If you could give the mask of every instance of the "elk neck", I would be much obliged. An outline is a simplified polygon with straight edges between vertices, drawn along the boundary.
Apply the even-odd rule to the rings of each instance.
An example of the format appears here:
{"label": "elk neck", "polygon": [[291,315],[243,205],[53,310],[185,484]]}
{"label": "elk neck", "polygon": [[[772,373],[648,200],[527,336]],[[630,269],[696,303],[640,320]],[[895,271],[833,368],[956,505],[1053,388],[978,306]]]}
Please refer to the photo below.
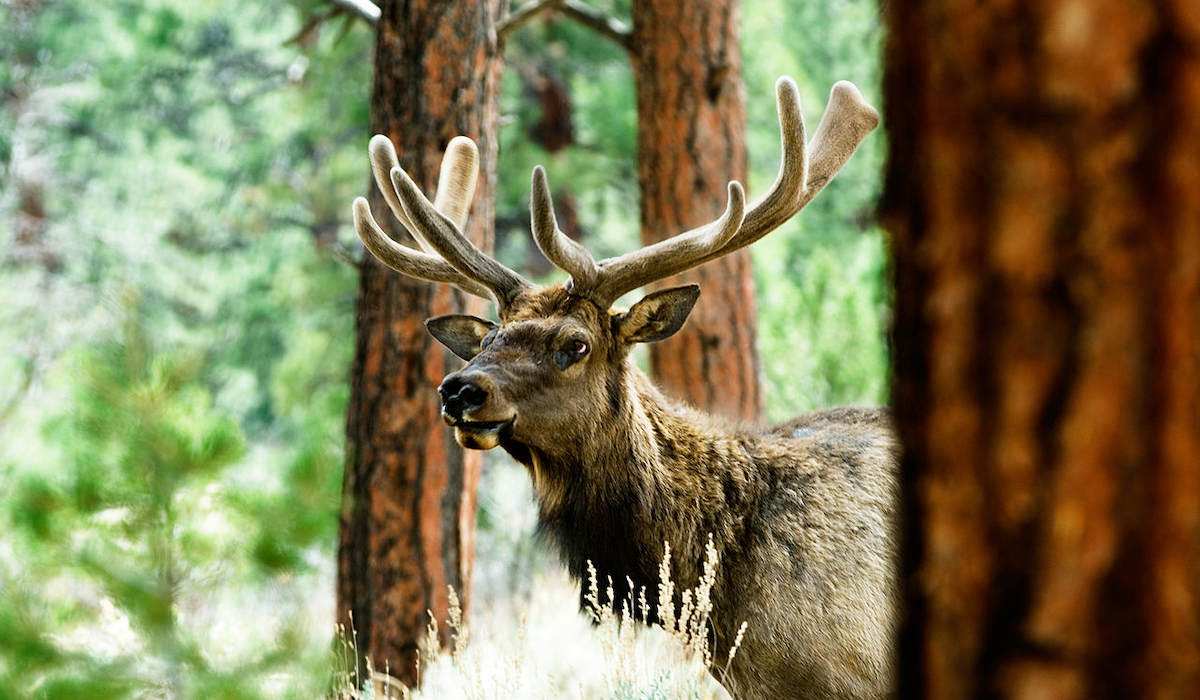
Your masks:
{"label": "elk neck", "polygon": [[597,570],[602,590],[610,577],[618,602],[631,592],[625,578],[633,579],[633,598],[643,586],[652,606],[656,605],[659,565],[664,555],[664,542],[671,543],[672,577],[678,590],[695,586],[700,576],[706,543],[711,533],[721,561],[742,548],[747,518],[771,479],[754,460],[761,444],[752,430],[722,421],[665,397],[629,359],[621,367],[619,381],[620,401],[611,401],[605,420],[591,422],[595,429],[571,450],[554,454],[525,445],[501,443],[512,456],[527,467],[534,483],[539,509],[539,533],[556,546],[572,574],[586,584],[589,560]]}

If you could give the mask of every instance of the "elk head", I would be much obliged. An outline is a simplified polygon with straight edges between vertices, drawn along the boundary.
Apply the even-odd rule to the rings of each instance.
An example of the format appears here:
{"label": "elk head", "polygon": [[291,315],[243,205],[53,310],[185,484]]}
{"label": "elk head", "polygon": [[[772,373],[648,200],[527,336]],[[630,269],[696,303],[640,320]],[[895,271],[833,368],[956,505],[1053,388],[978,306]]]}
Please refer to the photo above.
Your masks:
{"label": "elk head", "polygon": [[782,142],[782,164],[771,189],[747,208],[741,184],[729,182],[727,210],[714,222],[641,249],[599,262],[557,227],[544,170],[539,166],[533,170],[531,206],[533,235],[544,256],[570,275],[566,282],[539,288],[476,248],[461,232],[473,192],[478,156],[473,142],[459,136],[448,145],[436,199],[431,203],[399,165],[390,140],[376,135],[369,144],[374,176],[392,212],[412,234],[421,250],[396,243],[378,227],[364,198],[354,200],[355,227],[365,246],[382,262],[405,275],[448,284],[497,303],[500,323],[465,315],[440,316],[427,321],[428,331],[468,364],[442,381],[443,416],[464,448],[489,449],[503,443],[510,451],[531,448],[557,456],[580,450],[605,422],[596,407],[605,407],[616,417],[627,398],[627,354],[636,343],[658,341],[681,328],[701,290],[695,284],[651,293],[626,311],[612,306],[626,292],[679,273],[752,244],[803,209],[845,163],[865,136],[878,124],[878,116],[852,84],[840,81],[832,90],[829,104],[811,143],[806,146],[797,86],[787,77],[776,83]]}

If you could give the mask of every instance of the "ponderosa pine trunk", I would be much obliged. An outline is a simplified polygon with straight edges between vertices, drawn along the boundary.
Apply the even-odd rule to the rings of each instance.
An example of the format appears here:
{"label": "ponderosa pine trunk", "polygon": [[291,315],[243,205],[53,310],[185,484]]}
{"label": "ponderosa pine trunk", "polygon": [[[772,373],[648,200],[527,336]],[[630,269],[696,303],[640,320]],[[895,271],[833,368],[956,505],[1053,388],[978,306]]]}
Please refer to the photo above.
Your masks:
{"label": "ponderosa pine trunk", "polygon": [[927,0],[889,5],[885,91],[890,154],[882,219],[891,234],[896,301],[894,401],[905,451],[907,621],[901,642],[902,697],[944,700],[964,698],[1195,698],[1200,691],[1200,5],[1193,0],[981,3],[958,0]]}
{"label": "ponderosa pine trunk", "polygon": [[[422,323],[430,316],[452,312],[483,313],[482,307],[469,310],[460,293],[398,274],[364,254],[357,303],[357,337],[347,429],[347,458],[341,526],[337,599],[339,621],[349,626],[351,612],[361,654],[370,656],[377,671],[385,670],[411,687],[415,685],[418,642],[423,638],[429,611],[443,624],[447,617],[448,585],[455,588],[465,607],[469,599],[480,452],[463,452],[443,427],[436,387],[443,376],[460,365],[427,334]],[[491,250],[499,83],[503,60],[487,32],[500,10],[500,0],[465,0],[461,2],[383,0],[378,24],[370,112],[371,131],[389,136],[397,148],[401,164],[427,193],[433,192],[444,147],[456,134],[472,137],[480,147],[481,173],[466,232],[483,250]],[[375,217],[398,239],[414,244],[389,212],[372,181],[370,200]],[[368,172],[364,142],[364,172]]]}
{"label": "ponderosa pine trunk", "polygon": [[[747,161],[745,147],[746,117],[739,38],[740,0],[634,0],[632,12],[632,55],[638,115],[638,176],[641,193],[641,227],[643,243],[650,244],[716,219],[725,209],[729,180],[746,183]],[[755,287],[749,252],[744,250],[657,284],[657,288],[696,281],[704,290],[685,327],[672,338],[650,345],[650,373],[667,393],[703,409],[746,420],[758,420],[762,407],[757,348]]]}

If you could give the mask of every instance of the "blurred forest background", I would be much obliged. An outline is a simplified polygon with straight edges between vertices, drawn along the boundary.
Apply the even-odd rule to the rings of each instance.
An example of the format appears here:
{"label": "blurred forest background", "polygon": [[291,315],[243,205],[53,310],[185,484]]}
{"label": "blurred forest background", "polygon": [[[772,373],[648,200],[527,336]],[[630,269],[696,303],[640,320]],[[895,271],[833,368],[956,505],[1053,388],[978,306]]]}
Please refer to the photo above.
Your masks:
{"label": "blurred forest background", "polygon": [[[335,559],[359,246],[350,222],[349,202],[367,189],[367,117],[373,31],[366,23],[317,0],[111,0],[4,0],[0,2],[0,578],[0,697],[316,697],[329,693]],[[886,402],[888,301],[883,236],[873,220],[885,143],[877,131],[805,214],[753,247],[767,415],[773,421],[824,405]],[[567,21],[538,21],[512,35],[506,53],[496,215],[497,258],[532,277],[549,276],[528,235],[528,174],[535,163],[553,162],[568,173],[581,236],[598,258],[638,247],[634,90],[627,56],[606,40]],[[779,144],[773,85],[780,74],[797,78],[811,129],[835,80],[851,79],[879,106],[881,33],[875,0],[762,0],[743,5],[742,46],[749,118],[750,196],[764,192],[777,172]],[[475,588],[476,630],[491,607],[519,610],[533,602],[533,575],[556,570],[532,542],[533,509],[524,471],[490,452],[481,487]],[[537,77],[550,75],[569,98],[574,145],[548,154],[535,137],[546,115]],[[627,0],[597,0],[591,4],[612,17],[629,17]],[[570,602],[556,614],[578,617]]]}

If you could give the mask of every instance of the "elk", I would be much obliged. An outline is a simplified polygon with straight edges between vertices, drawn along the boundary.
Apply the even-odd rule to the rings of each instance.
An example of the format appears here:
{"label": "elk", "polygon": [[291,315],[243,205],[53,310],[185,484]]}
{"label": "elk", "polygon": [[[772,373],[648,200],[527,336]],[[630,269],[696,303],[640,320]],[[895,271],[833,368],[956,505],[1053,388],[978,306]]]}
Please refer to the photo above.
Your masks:
{"label": "elk", "polygon": [[684,586],[695,585],[710,535],[720,560],[710,613],[713,658],[723,662],[742,622],[749,623],[731,667],[712,671],[736,698],[881,698],[893,694],[893,652],[897,617],[897,442],[889,412],[881,408],[838,408],[812,413],[770,428],[733,424],[664,397],[630,358],[631,347],[667,338],[682,326],[701,292],[696,284],[652,292],[625,310],[612,305],[626,293],[750,245],[798,213],[842,167],[879,118],[848,81],[836,84],[812,142],[806,145],[798,91],[790,78],[780,78],[776,89],[782,141],[782,165],[772,188],[748,207],[741,184],[729,183],[727,208],[716,221],[650,246],[600,262],[557,227],[545,173],[539,165],[532,173],[532,234],[546,258],[570,276],[562,283],[539,287],[477,249],[462,233],[478,167],[474,142],[459,136],[448,145],[434,202],[430,202],[401,167],[389,139],[375,135],[369,149],[375,178],[390,208],[421,249],[396,243],[381,230],[361,196],[352,205],[356,229],[369,252],[399,273],[446,284],[495,302],[500,323],[462,314],[428,319],[428,331],[468,364],[441,382],[442,415],[462,447],[483,450],[501,447],[528,470],[535,488],[540,532],[560,551],[573,577],[582,581],[590,561],[601,580],[610,579],[618,602],[642,588],[655,600],[659,563],[669,542],[672,578]]}

